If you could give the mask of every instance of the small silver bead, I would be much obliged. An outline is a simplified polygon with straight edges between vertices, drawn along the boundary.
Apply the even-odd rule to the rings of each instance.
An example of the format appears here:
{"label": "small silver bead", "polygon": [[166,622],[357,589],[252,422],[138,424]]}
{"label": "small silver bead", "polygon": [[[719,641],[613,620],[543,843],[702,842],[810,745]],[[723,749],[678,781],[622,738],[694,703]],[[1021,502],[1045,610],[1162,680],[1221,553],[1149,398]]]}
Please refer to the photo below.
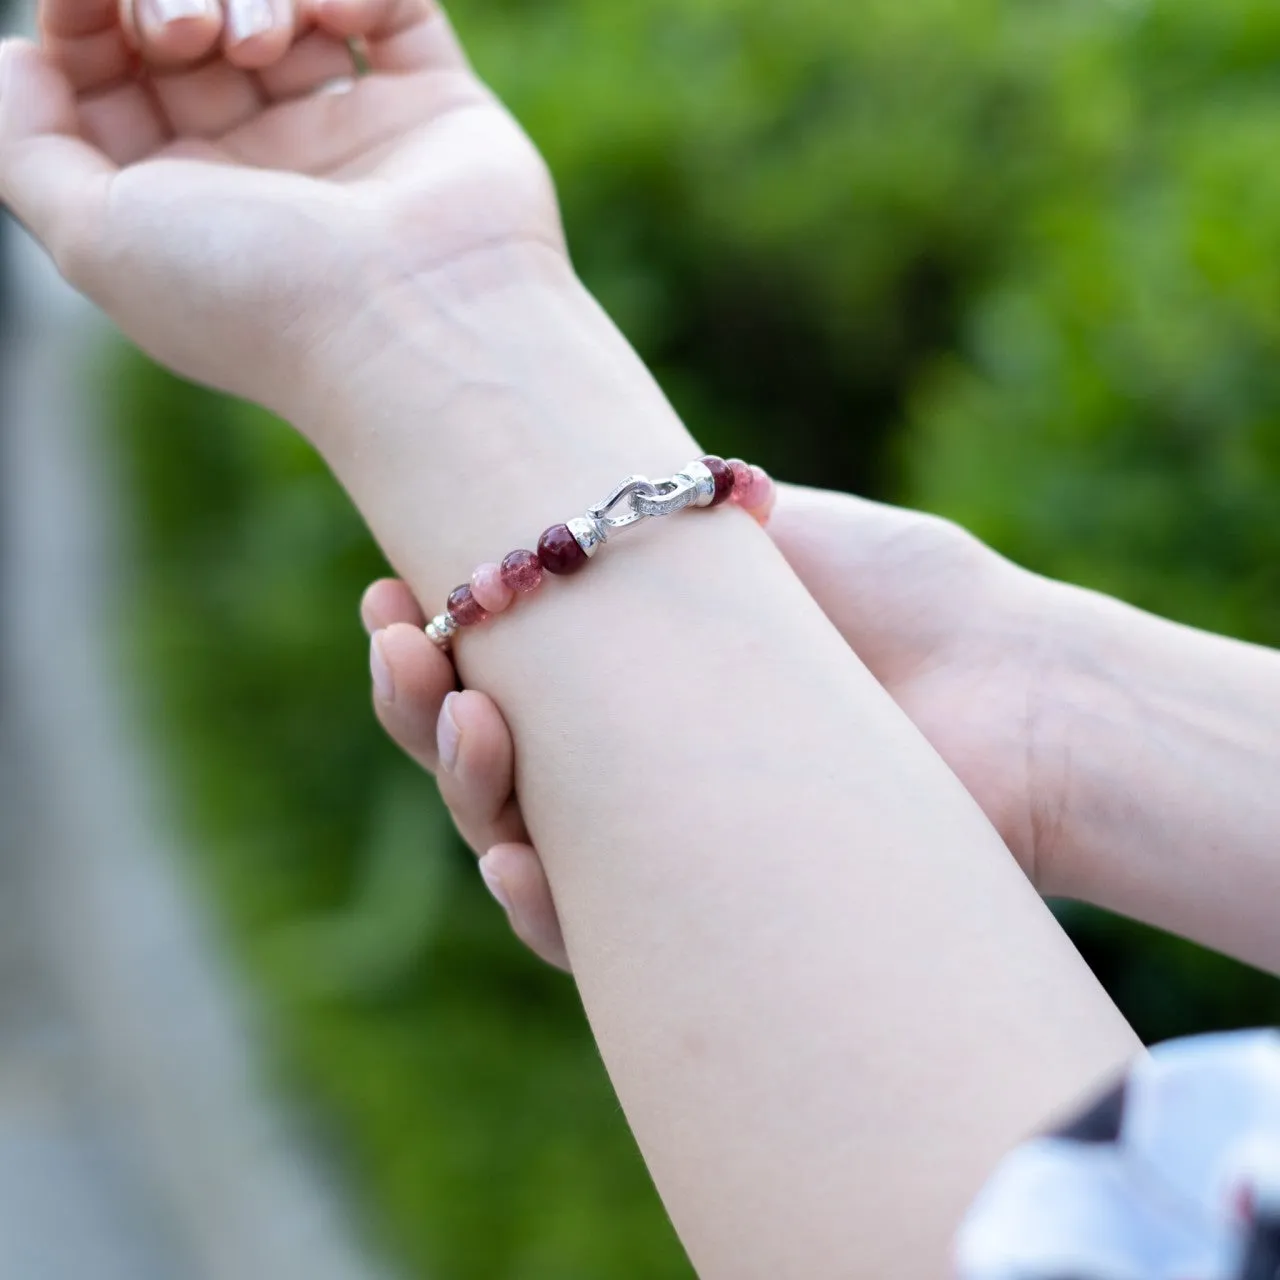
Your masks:
{"label": "small silver bead", "polygon": [[425,631],[429,639],[439,647],[443,649],[449,648],[451,640],[458,628],[457,624],[451,615],[446,612],[436,616],[426,627]]}
{"label": "small silver bead", "polygon": [[694,461],[687,465],[680,474],[688,478],[697,487],[698,495],[692,505],[699,506],[708,506],[713,501],[715,494],[715,479],[709,468],[700,461]]}
{"label": "small silver bead", "polygon": [[603,541],[598,523],[589,517],[573,517],[565,523],[587,557],[593,557]]}

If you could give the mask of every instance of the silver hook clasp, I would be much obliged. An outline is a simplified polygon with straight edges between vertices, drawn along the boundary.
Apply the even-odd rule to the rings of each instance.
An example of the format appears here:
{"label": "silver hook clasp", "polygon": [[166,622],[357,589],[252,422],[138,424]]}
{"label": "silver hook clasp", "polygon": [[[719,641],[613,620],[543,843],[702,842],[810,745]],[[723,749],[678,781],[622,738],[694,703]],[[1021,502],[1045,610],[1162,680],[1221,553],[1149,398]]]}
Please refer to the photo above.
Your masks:
{"label": "silver hook clasp", "polygon": [[[626,527],[644,518],[645,513],[636,509],[637,495],[656,496],[659,491],[657,486],[642,476],[633,475],[620,482],[602,501],[588,509],[587,517],[603,531],[603,537],[610,531]],[[627,508],[624,514],[615,516],[609,514],[623,502]]]}
{"label": "silver hook clasp", "polygon": [[694,503],[699,498],[699,489],[696,481],[688,475],[679,474],[652,484],[653,493],[634,492],[631,499],[633,509],[643,516],[664,516],[680,510]]}
{"label": "silver hook clasp", "polygon": [[[645,518],[669,515],[691,505],[708,505],[714,497],[714,480],[708,468],[700,462],[693,462],[673,477],[654,482],[637,475],[629,476],[614,488],[604,500],[588,509],[586,519],[594,527],[603,542],[613,530],[624,528]],[[627,509],[620,515],[610,514],[623,503]]]}

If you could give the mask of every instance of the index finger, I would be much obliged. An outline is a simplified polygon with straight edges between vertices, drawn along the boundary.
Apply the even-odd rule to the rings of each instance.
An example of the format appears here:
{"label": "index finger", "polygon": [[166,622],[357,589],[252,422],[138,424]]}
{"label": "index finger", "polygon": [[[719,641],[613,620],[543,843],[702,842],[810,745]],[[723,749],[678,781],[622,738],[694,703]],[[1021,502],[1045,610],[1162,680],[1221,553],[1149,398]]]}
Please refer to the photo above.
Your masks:
{"label": "index finger", "polygon": [[37,17],[42,36],[73,40],[95,35],[120,25],[119,18],[118,0],[41,0]]}
{"label": "index finger", "polygon": [[132,75],[135,56],[122,28],[116,0],[41,0],[38,16],[43,46],[64,75],[77,95],[103,90]]}

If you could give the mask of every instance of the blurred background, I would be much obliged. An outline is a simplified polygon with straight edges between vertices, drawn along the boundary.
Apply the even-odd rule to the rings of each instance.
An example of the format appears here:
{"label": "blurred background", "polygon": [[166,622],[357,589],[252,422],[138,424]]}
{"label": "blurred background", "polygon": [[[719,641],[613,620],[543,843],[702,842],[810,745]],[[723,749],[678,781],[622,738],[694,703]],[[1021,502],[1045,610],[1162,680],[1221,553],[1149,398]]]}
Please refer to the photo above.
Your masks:
{"label": "blurred background", "polygon": [[[0,1061],[0,1182],[29,1183],[32,1106],[59,1143],[43,1203],[66,1207],[71,1183],[119,1256],[144,1248],[119,1274],[442,1277],[446,1280],[663,1280],[690,1275],[628,1135],[566,977],[542,968],[512,940],[443,817],[433,789],[382,740],[368,707],[367,644],[355,612],[362,587],[384,567],[345,498],[300,440],[259,412],[177,382],[107,336],[8,235],[6,259],[3,874],[20,917],[0,940],[0,1057],[30,1063],[20,1089]],[[479,67],[544,149],[558,178],[576,264],[710,450],[756,458],[781,478],[851,490],[951,515],[1016,560],[1200,626],[1280,645],[1280,5],[1264,0],[620,0],[454,0],[453,16]],[[1061,919],[1146,1039],[1280,1020],[1277,981],[1149,930],[1065,904]],[[101,1280],[97,1270],[0,1268],[5,1276]],[[48,1248],[37,1210],[21,1210],[33,1249]]]}

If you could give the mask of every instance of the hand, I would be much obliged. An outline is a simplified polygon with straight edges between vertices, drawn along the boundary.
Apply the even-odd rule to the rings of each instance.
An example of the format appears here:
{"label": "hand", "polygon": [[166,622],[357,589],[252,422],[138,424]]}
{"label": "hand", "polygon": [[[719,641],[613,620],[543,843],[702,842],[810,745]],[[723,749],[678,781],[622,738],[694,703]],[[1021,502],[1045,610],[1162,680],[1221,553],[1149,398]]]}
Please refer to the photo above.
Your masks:
{"label": "hand", "polygon": [[388,733],[407,754],[434,776],[461,835],[480,858],[480,870],[487,886],[507,913],[514,931],[541,959],[568,971],[569,962],[547,879],[527,833],[514,791],[514,747],[507,725],[492,699],[475,690],[456,691],[456,675],[450,659],[427,638],[423,630],[426,619],[408,587],[398,580],[386,579],[371,584],[361,601],[361,618],[371,635],[370,657],[375,711]]}
{"label": "hand", "polygon": [[[1042,892],[1052,892],[1049,851],[1043,836],[1059,803],[1052,781],[1039,769],[1040,710],[1052,660],[1054,585],[1020,570],[956,527],[937,518],[833,493],[782,486],[768,530],[843,636],[966,785]],[[503,717],[491,699],[474,690],[456,692],[453,665],[422,633],[423,615],[405,584],[387,579],[368,588],[361,614],[373,637],[374,705],[382,724],[403,749],[433,774],[464,838],[480,856],[480,871],[521,939],[545,960],[564,969],[569,965],[549,886],[524,825],[514,789],[514,748]]]}
{"label": "hand", "polygon": [[[288,412],[287,396],[304,368],[311,379],[337,362],[351,338],[351,321],[375,297],[392,310],[419,289],[447,312],[449,297],[483,283],[485,262],[499,263],[503,277],[568,272],[553,189],[535,148],[470,70],[442,14],[432,0],[224,0],[162,0],[48,0],[42,0],[40,47],[12,38],[0,50],[0,197],[44,244],[72,284],[95,299],[144,350],[183,375]],[[360,41],[370,73],[355,78],[348,38]],[[345,77],[347,92],[322,92]]]}

